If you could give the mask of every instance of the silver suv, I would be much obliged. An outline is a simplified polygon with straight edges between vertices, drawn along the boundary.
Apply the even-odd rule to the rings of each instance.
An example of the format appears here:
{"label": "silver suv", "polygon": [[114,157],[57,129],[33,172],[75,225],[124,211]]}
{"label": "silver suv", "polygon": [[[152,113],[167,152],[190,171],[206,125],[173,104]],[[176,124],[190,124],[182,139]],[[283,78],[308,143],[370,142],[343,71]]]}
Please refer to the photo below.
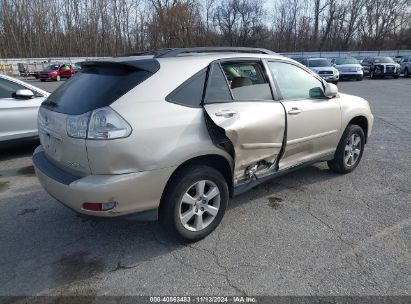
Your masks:
{"label": "silver suv", "polygon": [[405,56],[401,59],[400,64],[401,69],[401,73],[403,73],[405,78],[409,78],[411,75],[411,55],[407,55],[409,56]]}
{"label": "silver suv", "polygon": [[141,218],[157,218],[168,232],[183,239],[193,241],[203,238],[215,229],[222,219],[230,197],[244,192],[263,182],[286,172],[317,162],[326,161],[333,172],[348,173],[355,169],[359,163],[374,121],[368,102],[361,98],[338,93],[335,85],[327,83],[316,74],[297,62],[263,49],[233,48],[162,49],[153,55],[132,56],[83,63],[81,72],[53,92],[40,108],[38,121],[41,144],[34,153],[33,160],[37,175],[44,188],[55,198],[78,213],[103,217],[129,216],[136,215]]}

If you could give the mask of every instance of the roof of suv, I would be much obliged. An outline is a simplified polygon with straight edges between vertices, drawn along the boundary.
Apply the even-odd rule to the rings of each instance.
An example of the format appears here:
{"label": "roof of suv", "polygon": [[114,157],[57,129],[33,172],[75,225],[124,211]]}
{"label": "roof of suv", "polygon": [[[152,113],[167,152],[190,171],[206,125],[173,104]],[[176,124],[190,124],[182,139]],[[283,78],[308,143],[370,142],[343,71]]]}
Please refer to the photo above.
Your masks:
{"label": "roof of suv", "polygon": [[202,48],[191,48],[169,49],[158,50],[149,54],[150,53],[139,53],[99,60],[99,62],[121,62],[123,63],[135,61],[155,59],[160,60],[190,60],[206,60],[211,61],[219,59],[238,57],[246,58],[250,57],[269,58],[283,58],[290,59],[268,50],[256,48],[232,47],[204,47]]}

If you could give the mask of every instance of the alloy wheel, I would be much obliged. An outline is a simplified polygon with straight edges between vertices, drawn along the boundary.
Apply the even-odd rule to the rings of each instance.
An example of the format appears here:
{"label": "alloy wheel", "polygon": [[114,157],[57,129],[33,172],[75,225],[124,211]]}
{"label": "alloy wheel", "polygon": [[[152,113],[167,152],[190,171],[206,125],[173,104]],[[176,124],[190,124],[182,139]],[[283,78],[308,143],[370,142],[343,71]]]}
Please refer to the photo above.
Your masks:
{"label": "alloy wheel", "polygon": [[361,142],[361,137],[357,134],[353,133],[351,136],[348,140],[344,151],[344,161],[347,167],[351,167],[355,165],[360,157],[362,145]]}
{"label": "alloy wheel", "polygon": [[213,182],[209,180],[200,180],[191,185],[184,194],[180,203],[179,210],[179,216],[181,223],[187,230],[194,231],[201,231],[211,224],[215,219],[219,211],[221,198],[220,191],[217,185]]}

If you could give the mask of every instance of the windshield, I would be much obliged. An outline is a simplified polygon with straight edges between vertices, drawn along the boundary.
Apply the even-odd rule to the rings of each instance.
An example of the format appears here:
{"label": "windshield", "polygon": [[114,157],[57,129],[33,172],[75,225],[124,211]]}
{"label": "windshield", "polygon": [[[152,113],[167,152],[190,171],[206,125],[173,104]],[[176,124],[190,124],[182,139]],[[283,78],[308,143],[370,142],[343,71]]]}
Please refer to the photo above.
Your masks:
{"label": "windshield", "polygon": [[394,63],[394,60],[390,57],[378,57],[374,58],[374,63]]}
{"label": "windshield", "polygon": [[358,64],[358,63],[357,59],[353,58],[337,58],[335,62],[336,65],[353,64]]}
{"label": "windshield", "polygon": [[330,66],[329,62],[325,59],[311,59],[307,62],[309,62],[309,67],[326,67]]}
{"label": "windshield", "polygon": [[59,65],[50,65],[45,69],[48,70],[58,70],[59,69]]}

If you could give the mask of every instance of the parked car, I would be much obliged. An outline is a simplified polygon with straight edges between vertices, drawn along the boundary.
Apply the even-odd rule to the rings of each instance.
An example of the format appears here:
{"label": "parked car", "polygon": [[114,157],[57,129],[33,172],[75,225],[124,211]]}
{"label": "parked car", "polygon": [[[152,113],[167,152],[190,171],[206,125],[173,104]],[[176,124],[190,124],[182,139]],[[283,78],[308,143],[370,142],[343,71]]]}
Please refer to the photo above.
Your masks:
{"label": "parked car", "polygon": [[18,139],[38,136],[37,119],[38,110],[41,104],[49,94],[49,93],[20,80],[4,75],[0,74],[0,142]]}
{"label": "parked car", "polygon": [[345,58],[343,57],[338,57],[332,60],[332,62],[334,66],[339,72],[339,78],[342,79],[355,79],[359,81],[363,80],[363,70],[362,65],[358,63],[357,59],[350,57]]}
{"label": "parked car", "polygon": [[404,56],[400,55],[397,56],[393,57],[392,56],[393,60],[397,63],[400,63],[401,61]]}
{"label": "parked car", "polygon": [[39,79],[43,82],[47,80],[50,80],[59,81],[64,78],[69,78],[76,73],[75,69],[70,65],[68,64],[53,64],[48,66],[43,70],[43,71],[39,73]]}
{"label": "parked car", "polygon": [[359,163],[373,125],[373,119],[368,102],[359,97],[339,93],[336,86],[327,82],[304,66],[292,60],[263,49],[235,48],[163,49],[150,56],[121,57],[83,63],[81,72],[53,92],[42,105],[39,112],[40,146],[34,152],[33,161],[38,178],[45,189],[55,198],[78,213],[100,217],[135,216],[158,218],[163,227],[171,234],[190,241],[201,239],[213,231],[220,222],[226,210],[229,198],[244,192],[263,182],[282,174],[321,161],[327,161],[332,171],[346,173],[353,171]]}
{"label": "parked car", "polygon": [[405,78],[406,78],[410,77],[411,73],[411,55],[407,56],[404,56],[401,61],[400,64],[401,73],[403,74]]}
{"label": "parked car", "polygon": [[391,76],[397,79],[400,75],[400,65],[394,62],[394,60],[390,57],[368,57],[363,60],[362,64],[363,68],[364,76],[368,76],[372,79],[379,78],[383,78],[387,76]]}
{"label": "parked car", "polygon": [[339,80],[339,71],[335,68],[332,65],[328,59],[324,58],[309,58],[304,60],[303,59],[303,64],[307,66],[308,68],[317,74],[325,80],[332,83],[337,84]]}

